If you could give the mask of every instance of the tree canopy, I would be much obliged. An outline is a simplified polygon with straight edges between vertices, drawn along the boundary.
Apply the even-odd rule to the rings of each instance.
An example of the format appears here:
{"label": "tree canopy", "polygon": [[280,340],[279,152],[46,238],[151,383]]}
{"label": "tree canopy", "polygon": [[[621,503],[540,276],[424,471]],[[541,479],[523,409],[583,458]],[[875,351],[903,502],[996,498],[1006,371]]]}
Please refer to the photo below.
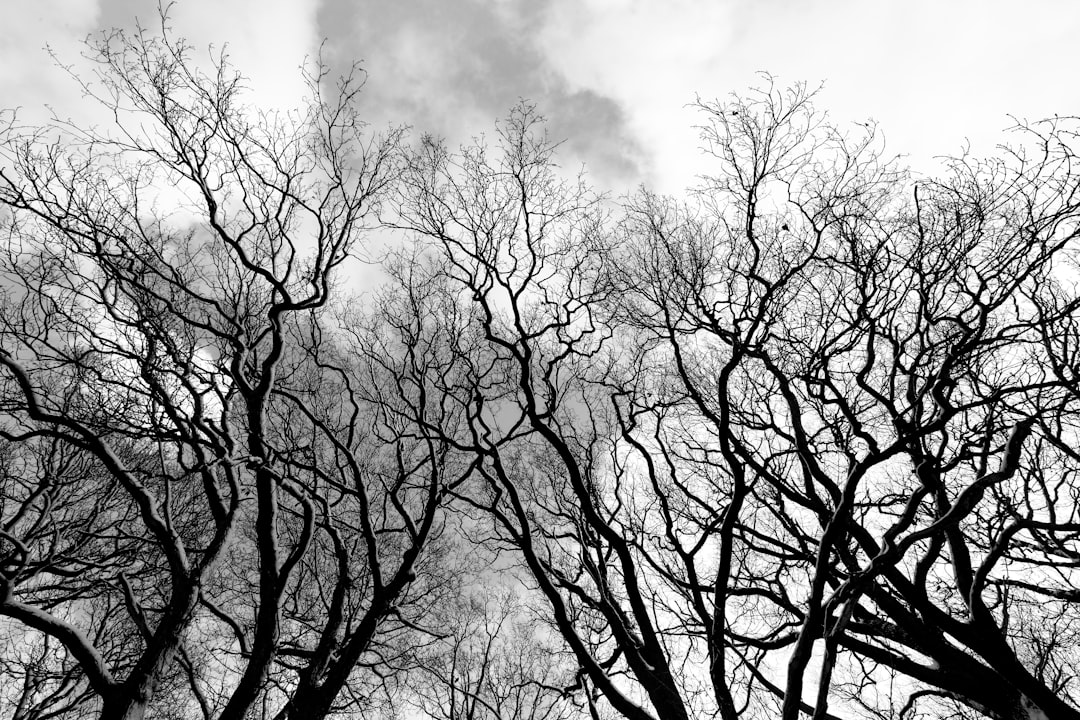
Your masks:
{"label": "tree canopy", "polygon": [[[914,174],[886,155],[874,124],[833,124],[808,86],[774,84],[697,105],[711,173],[680,199],[643,189],[613,197],[564,170],[538,108],[520,102],[486,139],[453,151],[441,139],[369,128],[358,110],[363,75],[309,71],[310,103],[287,116],[245,106],[243,80],[222,57],[204,73],[185,43],[165,35],[113,32],[90,44],[100,72],[85,87],[115,121],[107,130],[62,122],[27,128],[7,114],[0,135],[0,711],[4,719],[468,718],[474,720],[829,718],[1080,718],[1080,297],[1077,293],[1080,205],[1076,117],[1016,126],[995,157],[956,156],[934,178]],[[369,286],[356,286],[361,261],[379,266]]]}

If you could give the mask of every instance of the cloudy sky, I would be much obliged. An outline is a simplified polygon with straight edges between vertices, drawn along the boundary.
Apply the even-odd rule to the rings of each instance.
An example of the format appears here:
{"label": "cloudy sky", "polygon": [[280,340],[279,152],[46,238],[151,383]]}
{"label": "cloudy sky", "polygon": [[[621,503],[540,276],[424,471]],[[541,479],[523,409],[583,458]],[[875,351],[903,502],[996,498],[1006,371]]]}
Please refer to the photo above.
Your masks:
{"label": "cloudy sky", "polygon": [[[991,149],[1012,115],[1029,118],[1080,114],[1079,65],[1080,3],[1058,0],[509,0],[179,0],[172,12],[173,28],[199,48],[227,43],[234,62],[250,78],[258,103],[288,107],[301,93],[298,66],[325,41],[324,54],[337,68],[357,60],[370,73],[364,100],[373,123],[402,122],[460,143],[489,128],[521,97],[534,100],[549,119],[553,134],[566,140],[567,162],[585,162],[596,183],[617,193],[642,182],[672,193],[693,182],[695,173],[707,171],[697,149],[694,111],[686,107],[695,97],[716,98],[752,85],[759,70],[776,74],[781,84],[803,80],[826,85],[821,101],[836,121],[878,119],[892,153],[905,153],[915,168],[931,169],[933,156],[957,151],[967,137],[976,149]],[[156,22],[156,0],[40,0],[7,4],[0,31],[0,107],[22,106],[25,118],[48,104],[64,115],[79,116],[78,91],[43,50],[47,44],[64,63],[79,63],[79,40],[98,29]]]}

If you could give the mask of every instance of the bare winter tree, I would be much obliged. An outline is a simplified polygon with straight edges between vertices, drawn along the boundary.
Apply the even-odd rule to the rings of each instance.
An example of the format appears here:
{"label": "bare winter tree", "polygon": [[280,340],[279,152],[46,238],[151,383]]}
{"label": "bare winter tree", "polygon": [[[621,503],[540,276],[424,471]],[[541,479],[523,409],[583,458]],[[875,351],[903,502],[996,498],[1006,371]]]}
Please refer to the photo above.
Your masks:
{"label": "bare winter tree", "polygon": [[608,230],[598,201],[582,186],[562,182],[536,112],[520,106],[501,128],[499,147],[469,147],[458,157],[429,142],[411,162],[403,223],[429,240],[463,306],[459,367],[471,380],[447,389],[448,400],[467,407],[471,431],[444,434],[476,456],[482,484],[461,495],[490,518],[491,543],[514,548],[590,687],[624,718],[911,716],[976,713],[994,718],[1078,717],[1080,698],[1074,675],[1077,517],[1074,440],[1077,300],[1070,281],[1080,211],[1072,126],[1064,121],[1018,128],[1016,146],[992,161],[958,157],[940,179],[914,180],[882,157],[873,125],[846,132],[828,124],[803,86],[782,92],[771,87],[748,97],[703,104],[703,141],[718,167],[687,204],[643,192],[627,201],[618,229]]}
{"label": "bare winter tree", "polygon": [[[113,33],[90,45],[100,76],[84,87],[113,117],[110,134],[62,122],[30,129],[5,115],[0,149],[0,586],[0,698],[14,718],[313,718],[421,712],[433,717],[686,719],[987,717],[1003,720],[1080,717],[1080,576],[1080,326],[1075,263],[1080,214],[1075,119],[1020,126],[997,159],[956,158],[937,178],[914,178],[883,155],[874,126],[832,126],[803,86],[701,103],[703,144],[716,170],[683,202],[641,190],[617,205],[561,171],[537,110],[522,102],[499,128],[496,141],[452,153],[432,138],[403,154],[398,133],[370,134],[356,112],[357,78],[334,85],[320,67],[310,77],[311,103],[296,115],[261,115],[243,106],[242,81],[220,57],[209,76],[197,70],[186,46],[163,35]],[[389,196],[408,243],[383,264],[387,286],[360,301],[341,292],[342,275]],[[497,577],[524,593],[520,604],[461,589],[465,575]]]}
{"label": "bare winter tree", "polygon": [[0,528],[0,606],[7,649],[34,640],[34,657],[4,653],[11,674],[26,676],[13,696],[18,717],[83,716],[97,709],[103,718],[173,717],[244,718],[257,707],[278,717],[319,717],[370,702],[350,691],[349,678],[393,649],[393,629],[435,596],[439,578],[420,552],[441,533],[440,507],[456,471],[447,445],[412,431],[418,425],[451,423],[426,401],[423,388],[395,384],[397,366],[431,351],[401,325],[381,335],[341,330],[333,306],[339,269],[360,250],[370,217],[397,172],[395,131],[382,138],[368,132],[355,107],[360,84],[353,76],[335,87],[321,69],[309,78],[312,100],[298,115],[258,115],[242,105],[242,81],[221,58],[207,76],[191,62],[190,49],[166,35],[111,33],[89,46],[100,76],[85,88],[113,115],[111,135],[62,123],[28,129],[7,117],[0,150],[0,203],[4,207],[0,346],[3,464]]}
{"label": "bare winter tree", "polygon": [[[735,611],[718,612],[734,654],[790,650],[782,688],[784,717],[797,717],[815,642],[821,648],[814,715],[826,714],[835,670],[848,662],[839,693],[880,711],[882,672],[905,675],[898,714],[913,713],[925,698],[948,698],[993,717],[1076,716],[1076,691],[1041,670],[1070,663],[1066,648],[1034,663],[1014,624],[1031,610],[1030,598],[1000,592],[993,578],[1034,575],[1027,558],[1031,542],[1059,544],[1075,533],[1073,509],[1062,515],[1061,492],[1072,484],[1069,466],[1046,445],[1062,431],[1045,428],[1048,406],[1060,408],[1065,388],[1043,369],[1052,362],[1038,347],[1047,327],[1039,298],[1069,296],[1056,282],[1076,232],[1075,176],[1069,172],[1069,135],[1054,127],[1027,128],[1020,140],[1037,153],[988,162],[959,158],[940,181],[907,182],[869,151],[871,135],[855,142],[822,125],[800,92],[706,107],[712,121],[705,134],[723,172],[702,188],[707,226],[649,198],[635,209],[633,234],[639,238],[644,275],[630,275],[625,289],[651,288],[630,311],[645,309],[646,331],[662,336],[686,399],[714,430],[734,491],[725,515],[746,508],[734,525],[727,578]],[[732,624],[726,617],[776,618],[767,635]],[[746,585],[754,587],[749,604],[737,597]],[[1065,316],[1075,311],[1071,298],[1058,304]]]}

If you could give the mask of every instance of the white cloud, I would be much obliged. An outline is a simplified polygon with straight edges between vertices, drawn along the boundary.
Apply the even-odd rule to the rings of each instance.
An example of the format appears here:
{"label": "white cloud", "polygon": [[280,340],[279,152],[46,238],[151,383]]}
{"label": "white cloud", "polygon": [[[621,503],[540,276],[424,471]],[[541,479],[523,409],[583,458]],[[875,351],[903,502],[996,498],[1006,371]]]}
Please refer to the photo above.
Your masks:
{"label": "white cloud", "polygon": [[552,63],[575,85],[615,97],[627,113],[628,124],[654,159],[655,177],[641,178],[659,184],[664,190],[675,191],[681,185],[667,169],[688,166],[696,153],[696,133],[693,129],[694,113],[685,107],[698,92],[709,93],[702,85],[707,77],[712,85],[724,79],[716,70],[724,49],[731,41],[731,9],[724,4],[682,0],[660,3],[637,0],[557,0],[550,11],[548,25],[543,29],[541,43]]}
{"label": "white cloud", "polygon": [[1031,0],[1023,4],[996,0],[965,0],[946,3],[914,0],[869,3],[821,1],[790,4],[784,14],[770,10],[772,3],[749,5],[743,23],[723,59],[737,67],[763,67],[781,75],[783,80],[827,81],[822,103],[838,121],[872,116],[880,121],[892,151],[910,153],[915,165],[929,167],[931,155],[956,152],[966,136],[977,150],[992,151],[1011,112],[1035,117],[1076,112],[1079,99],[1073,79],[1076,56],[1073,39],[1080,28],[1080,5],[1054,0]]}
{"label": "white cloud", "polygon": [[[60,62],[85,75],[89,66],[82,57],[84,39],[93,33],[118,26],[131,31],[136,20],[152,31],[158,24],[157,0],[39,0],[33,3],[9,3],[0,30],[0,108],[22,107],[23,120],[31,121],[44,118],[43,105],[53,106],[59,115],[80,119],[92,111],[81,101],[79,88],[44,50],[49,45]],[[226,42],[234,65],[250,79],[252,104],[285,109],[297,106],[307,94],[299,69],[305,58],[316,55],[320,39],[316,30],[317,3],[288,0],[235,0],[225,3],[214,0],[181,0],[172,6],[170,23],[177,36],[185,37],[196,49],[195,57],[200,64],[208,62],[207,47],[213,45],[219,50]]]}
{"label": "white cloud", "polygon": [[[57,63],[69,66],[72,72],[92,82],[93,66],[83,56],[85,38],[116,27],[132,32],[138,24],[154,35],[161,28],[157,0],[39,0],[34,3],[11,3],[0,29],[0,109],[19,107],[20,123],[35,124],[49,118],[48,105],[62,118],[72,118],[79,126],[98,125],[107,130],[110,118],[100,107],[82,97],[81,88]],[[313,59],[320,45],[316,25],[317,3],[288,0],[234,0],[224,3],[213,0],[180,0],[171,6],[169,21],[173,37],[186,39],[193,49],[192,61],[203,70],[211,70],[210,46],[216,55],[226,44],[230,61],[248,80],[247,104],[254,108],[289,110],[303,105],[309,93],[299,69],[306,58]],[[47,54],[46,45],[55,53],[55,61]]]}
{"label": "white cloud", "polygon": [[628,123],[655,158],[656,180],[664,190],[677,191],[704,168],[692,128],[696,115],[684,107],[698,92],[705,98],[721,97],[754,84],[757,70],[775,73],[780,83],[827,81],[820,103],[839,122],[873,117],[880,121],[892,152],[908,153],[916,167],[933,168],[932,155],[957,152],[966,136],[977,150],[991,152],[1012,112],[1032,118],[1080,112],[1080,98],[1074,81],[1076,57],[1074,40],[1080,30],[1080,5],[1062,0],[932,2],[928,0],[895,0],[871,3],[842,0],[793,2],[739,0],[722,3],[700,0],[657,3],[640,0],[555,0],[541,42],[551,62],[576,84],[618,99],[628,114]]}
{"label": "white cloud", "polygon": [[[206,45],[228,43],[233,61],[251,79],[251,103],[291,108],[304,97],[298,66],[326,34],[340,61],[362,60],[372,74],[366,98],[374,120],[412,123],[419,129],[460,130],[460,140],[487,130],[520,95],[537,100],[552,119],[567,118],[562,129],[580,139],[581,153],[617,183],[637,173],[667,191],[677,191],[707,167],[697,150],[694,112],[686,107],[697,92],[709,99],[749,87],[759,70],[772,71],[782,83],[827,81],[821,103],[837,121],[877,118],[893,152],[910,153],[916,166],[928,167],[932,155],[957,151],[966,136],[977,150],[991,151],[1012,113],[1032,118],[1080,113],[1080,92],[1075,87],[1075,37],[1080,34],[1080,5],[1068,0],[1030,0],[1023,4],[1001,0],[884,0],[872,3],[853,0],[669,0],[448,0],[381,3],[370,0],[232,0],[181,0],[173,8],[173,27],[193,43],[204,60]],[[48,101],[64,113],[77,105],[78,91],[40,49],[48,42],[65,62],[79,61],[79,40],[99,27],[155,23],[157,0],[67,0],[39,0],[35,3],[12,3],[0,32],[0,106],[24,105],[26,114]]]}
{"label": "white cloud", "polygon": [[78,104],[79,92],[66,73],[55,64],[46,50],[46,45],[67,63],[79,63],[82,38],[95,29],[98,15],[98,6],[96,0],[39,0],[33,3],[7,3],[4,9],[4,22],[0,24],[0,107],[6,109],[21,107],[20,116],[24,121],[31,122],[47,116],[43,106],[52,105],[60,115],[68,115]]}
{"label": "white cloud", "polygon": [[227,43],[231,62],[249,79],[252,92],[251,101],[261,107],[285,110],[301,105],[307,94],[300,70],[305,58],[314,59],[321,39],[317,36],[315,15],[318,3],[293,0],[233,0],[227,3],[216,0],[184,0],[176,4],[172,12],[172,25],[178,35],[186,38],[200,52],[210,45],[220,48]]}

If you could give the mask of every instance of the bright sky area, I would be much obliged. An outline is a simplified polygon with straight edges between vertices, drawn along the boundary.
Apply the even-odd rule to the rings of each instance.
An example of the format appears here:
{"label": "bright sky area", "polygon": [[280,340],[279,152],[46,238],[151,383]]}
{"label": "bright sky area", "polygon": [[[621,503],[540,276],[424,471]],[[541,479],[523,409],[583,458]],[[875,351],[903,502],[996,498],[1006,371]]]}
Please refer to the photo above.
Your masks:
{"label": "bright sky area", "polygon": [[[1074,78],[1080,57],[1080,2],[1053,0],[582,0],[179,0],[171,11],[173,28],[201,50],[227,42],[232,60],[251,80],[255,102],[288,107],[300,100],[299,65],[325,42],[324,55],[339,69],[356,60],[370,73],[364,102],[375,125],[398,122],[460,142],[488,129],[521,97],[535,101],[550,120],[553,135],[567,140],[568,162],[585,162],[595,183],[617,194],[642,182],[666,192],[677,192],[708,169],[700,157],[690,102],[698,95],[709,100],[749,88],[759,70],[777,75],[780,85],[802,80],[826,86],[820,102],[837,122],[877,119],[891,153],[904,153],[915,169],[932,170],[934,155],[958,152],[967,137],[976,151],[991,151],[1014,115],[1028,119],[1080,114],[1080,93]],[[55,66],[44,48],[48,44],[62,63],[78,64],[82,38],[107,27],[157,24],[156,0],[38,0],[6,3],[0,31],[0,107],[22,106],[24,118],[32,118],[46,103],[65,116],[80,117],[77,87]]]}

